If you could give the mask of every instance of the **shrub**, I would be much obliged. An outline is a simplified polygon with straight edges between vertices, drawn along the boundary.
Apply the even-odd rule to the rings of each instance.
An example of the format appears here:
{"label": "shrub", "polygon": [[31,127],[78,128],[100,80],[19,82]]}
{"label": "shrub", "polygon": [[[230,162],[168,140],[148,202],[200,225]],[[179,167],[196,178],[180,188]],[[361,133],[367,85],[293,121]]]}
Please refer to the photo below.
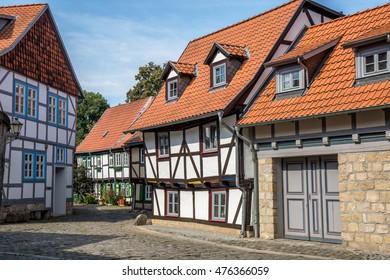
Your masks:
{"label": "shrub", "polygon": [[88,195],[84,196],[83,202],[87,204],[96,204],[97,201],[95,195],[91,194],[86,194]]}

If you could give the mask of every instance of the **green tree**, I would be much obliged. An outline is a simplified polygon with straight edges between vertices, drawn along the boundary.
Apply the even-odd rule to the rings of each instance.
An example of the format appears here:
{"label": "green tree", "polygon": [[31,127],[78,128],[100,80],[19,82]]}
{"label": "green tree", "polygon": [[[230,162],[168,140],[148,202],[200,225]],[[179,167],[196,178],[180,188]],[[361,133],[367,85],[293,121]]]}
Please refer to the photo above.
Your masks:
{"label": "green tree", "polygon": [[89,194],[93,193],[93,180],[87,176],[87,170],[85,166],[75,164],[74,166],[73,187],[73,191],[74,193],[79,195],[81,201],[84,201],[84,197]]}
{"label": "green tree", "polygon": [[106,99],[99,93],[90,92],[84,91],[84,99],[79,100],[77,111],[77,120],[76,145],[80,144],[81,142],[86,136],[95,124],[99,119],[106,109],[110,107]]}
{"label": "green tree", "polygon": [[139,67],[139,72],[135,75],[135,79],[137,82],[127,93],[127,97],[126,102],[135,101],[149,96],[153,96],[157,94],[163,84],[163,80],[160,79],[164,66],[157,65],[152,62],[150,62],[144,66]]}

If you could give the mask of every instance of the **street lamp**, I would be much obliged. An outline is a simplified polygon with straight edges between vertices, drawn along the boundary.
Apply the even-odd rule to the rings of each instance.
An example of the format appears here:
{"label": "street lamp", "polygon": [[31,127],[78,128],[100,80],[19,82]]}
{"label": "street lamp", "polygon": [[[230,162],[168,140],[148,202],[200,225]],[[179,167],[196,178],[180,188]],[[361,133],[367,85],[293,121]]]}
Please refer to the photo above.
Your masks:
{"label": "street lamp", "polygon": [[7,134],[7,143],[9,143],[18,138],[20,134],[21,130],[23,126],[23,124],[19,121],[17,117],[16,116],[11,124],[10,122],[10,129],[8,133]]}

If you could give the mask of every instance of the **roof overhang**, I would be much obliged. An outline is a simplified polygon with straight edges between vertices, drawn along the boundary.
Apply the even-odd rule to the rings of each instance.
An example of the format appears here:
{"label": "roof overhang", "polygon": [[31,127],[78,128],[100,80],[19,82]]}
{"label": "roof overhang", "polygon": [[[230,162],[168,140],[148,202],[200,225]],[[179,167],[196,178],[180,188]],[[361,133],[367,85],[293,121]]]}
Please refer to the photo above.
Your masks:
{"label": "roof overhang", "polygon": [[390,41],[390,32],[388,33],[386,33],[370,37],[358,40],[353,40],[345,43],[341,46],[345,49],[349,48],[353,48],[371,44],[386,41],[388,44]]}

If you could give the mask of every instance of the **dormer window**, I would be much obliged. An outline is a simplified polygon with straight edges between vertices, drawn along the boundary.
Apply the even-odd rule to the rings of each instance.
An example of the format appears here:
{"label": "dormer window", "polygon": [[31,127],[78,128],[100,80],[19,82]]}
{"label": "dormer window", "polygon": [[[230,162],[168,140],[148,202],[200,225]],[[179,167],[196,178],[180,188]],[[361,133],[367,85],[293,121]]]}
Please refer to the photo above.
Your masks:
{"label": "dormer window", "polygon": [[286,92],[303,89],[304,87],[304,73],[303,69],[299,66],[295,66],[297,67],[290,67],[286,69],[279,70],[277,82],[277,92],[280,93]]}
{"label": "dormer window", "polygon": [[225,63],[213,67],[214,86],[214,87],[219,86],[226,84],[226,65]]}
{"label": "dormer window", "polygon": [[175,81],[168,82],[168,100],[172,100],[177,98],[178,96],[178,89],[177,80],[173,80]]}
{"label": "dormer window", "polygon": [[357,74],[361,78],[369,76],[376,75],[384,73],[389,72],[389,66],[388,64],[389,60],[390,46],[386,47],[383,47],[361,51],[359,56],[358,61],[361,66]]}

